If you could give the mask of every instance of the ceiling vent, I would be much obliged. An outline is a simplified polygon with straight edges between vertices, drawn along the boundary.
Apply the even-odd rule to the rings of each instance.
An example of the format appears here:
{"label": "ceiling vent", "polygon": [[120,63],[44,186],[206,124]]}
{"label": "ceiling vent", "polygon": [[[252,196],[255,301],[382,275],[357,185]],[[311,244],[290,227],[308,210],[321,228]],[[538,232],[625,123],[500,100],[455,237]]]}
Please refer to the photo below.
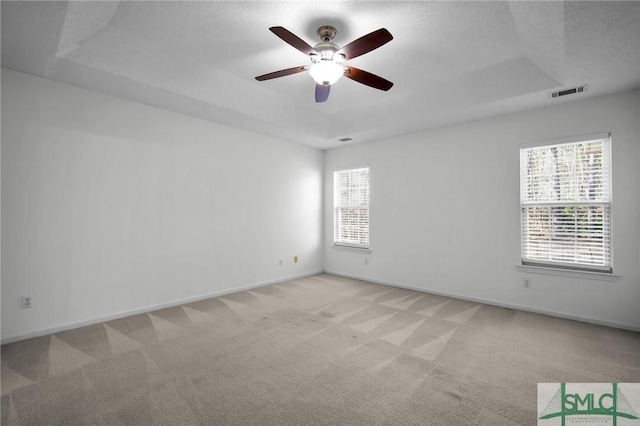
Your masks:
{"label": "ceiling vent", "polygon": [[349,137],[346,137],[338,139],[339,142],[345,142],[352,141],[353,139]]}
{"label": "ceiling vent", "polygon": [[580,93],[586,92],[587,90],[587,84],[559,91],[551,92],[549,94],[550,98],[558,98],[564,96]]}

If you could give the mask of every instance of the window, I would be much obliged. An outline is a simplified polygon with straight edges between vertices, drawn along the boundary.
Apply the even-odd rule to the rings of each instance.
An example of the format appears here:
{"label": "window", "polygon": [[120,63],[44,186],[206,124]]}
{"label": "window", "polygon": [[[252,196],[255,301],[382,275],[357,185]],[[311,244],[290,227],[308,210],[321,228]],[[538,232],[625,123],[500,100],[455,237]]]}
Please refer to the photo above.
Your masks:
{"label": "window", "polygon": [[611,253],[611,222],[610,135],[598,135],[589,137],[569,139],[552,143],[522,147],[520,151],[521,217],[522,244],[521,253],[523,265],[551,266],[564,268],[605,272],[612,272]]}
{"label": "window", "polygon": [[362,248],[369,248],[369,167],[353,169],[334,171],[334,245]]}

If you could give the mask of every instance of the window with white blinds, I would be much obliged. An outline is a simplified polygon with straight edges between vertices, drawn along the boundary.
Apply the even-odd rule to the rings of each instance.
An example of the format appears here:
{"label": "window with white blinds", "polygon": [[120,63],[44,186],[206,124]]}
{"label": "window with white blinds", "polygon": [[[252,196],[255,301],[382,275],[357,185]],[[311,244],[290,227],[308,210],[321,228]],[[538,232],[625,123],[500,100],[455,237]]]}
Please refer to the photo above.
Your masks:
{"label": "window with white blinds", "polygon": [[334,245],[362,248],[369,248],[369,167],[334,171]]}
{"label": "window with white blinds", "polygon": [[524,147],[520,149],[521,217],[522,245],[521,249],[523,265],[551,266],[572,269],[612,272],[611,253],[611,205],[610,138],[607,134],[570,139],[550,144]]}

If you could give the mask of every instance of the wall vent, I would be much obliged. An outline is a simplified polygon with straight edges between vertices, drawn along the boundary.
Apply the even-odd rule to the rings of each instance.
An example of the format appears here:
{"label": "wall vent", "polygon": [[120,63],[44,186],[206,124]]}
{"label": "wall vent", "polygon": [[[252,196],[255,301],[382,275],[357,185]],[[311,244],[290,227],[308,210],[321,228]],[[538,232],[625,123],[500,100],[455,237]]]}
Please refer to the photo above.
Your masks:
{"label": "wall vent", "polygon": [[346,137],[338,139],[339,142],[345,142],[352,141],[353,139],[349,137]]}
{"label": "wall vent", "polygon": [[550,98],[556,98],[569,95],[586,92],[588,86],[587,84],[575,87],[563,90],[552,92],[549,93]]}

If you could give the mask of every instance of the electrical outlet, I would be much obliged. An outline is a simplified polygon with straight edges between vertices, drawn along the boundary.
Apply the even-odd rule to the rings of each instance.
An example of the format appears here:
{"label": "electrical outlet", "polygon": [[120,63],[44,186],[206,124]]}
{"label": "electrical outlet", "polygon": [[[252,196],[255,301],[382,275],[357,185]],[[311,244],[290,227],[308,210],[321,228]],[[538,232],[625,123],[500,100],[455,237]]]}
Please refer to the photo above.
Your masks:
{"label": "electrical outlet", "polygon": [[32,298],[29,296],[22,296],[21,301],[21,307],[22,309],[31,308],[33,307],[32,302]]}
{"label": "electrical outlet", "polygon": [[279,265],[282,266],[283,264],[283,260],[281,257],[279,260]]}
{"label": "electrical outlet", "polygon": [[524,279],[523,282],[523,287],[528,288],[532,287],[531,286],[531,283],[529,279]]}

